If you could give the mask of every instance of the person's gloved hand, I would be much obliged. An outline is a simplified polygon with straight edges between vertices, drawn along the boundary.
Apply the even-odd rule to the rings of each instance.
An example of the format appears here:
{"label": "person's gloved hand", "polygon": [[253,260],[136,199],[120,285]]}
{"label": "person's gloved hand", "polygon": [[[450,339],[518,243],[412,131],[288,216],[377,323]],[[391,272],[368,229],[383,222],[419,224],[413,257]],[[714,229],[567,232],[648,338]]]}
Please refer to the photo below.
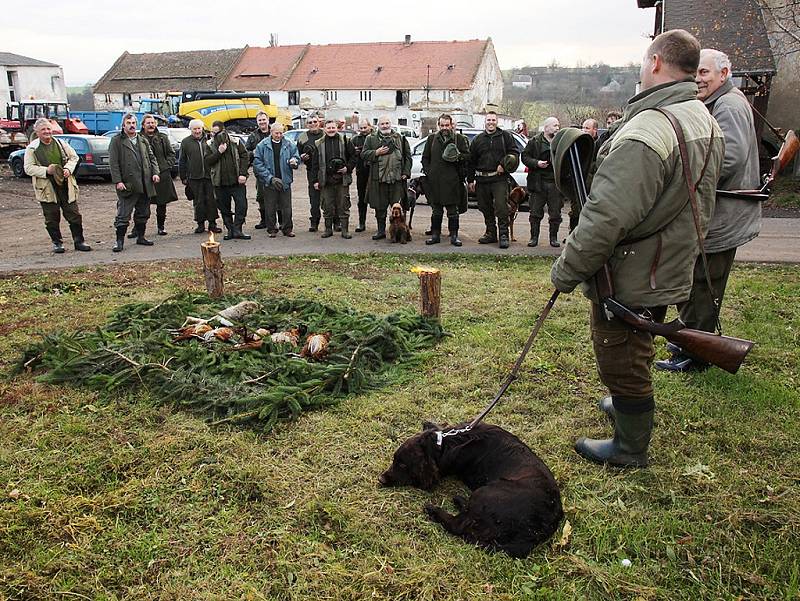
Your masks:
{"label": "person's gloved hand", "polygon": [[284,189],[284,185],[283,181],[279,178],[275,177],[273,177],[270,183],[272,187],[278,191],[283,191]]}

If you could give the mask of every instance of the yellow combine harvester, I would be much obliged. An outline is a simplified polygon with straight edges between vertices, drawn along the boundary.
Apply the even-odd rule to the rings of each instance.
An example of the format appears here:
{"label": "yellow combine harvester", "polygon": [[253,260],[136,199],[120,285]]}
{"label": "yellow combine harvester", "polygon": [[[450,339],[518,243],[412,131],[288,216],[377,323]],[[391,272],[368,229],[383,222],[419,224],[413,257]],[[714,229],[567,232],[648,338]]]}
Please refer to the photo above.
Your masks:
{"label": "yellow combine harvester", "polygon": [[255,117],[259,111],[264,111],[270,119],[270,123],[278,122],[288,127],[292,124],[290,111],[270,104],[269,94],[228,92],[203,91],[199,92],[168,93],[167,99],[141,99],[140,104],[140,111],[149,112],[162,115],[173,123],[180,121],[183,126],[193,119],[200,119],[204,124],[205,129],[210,130],[214,121],[222,121],[230,131],[246,133],[256,128]]}

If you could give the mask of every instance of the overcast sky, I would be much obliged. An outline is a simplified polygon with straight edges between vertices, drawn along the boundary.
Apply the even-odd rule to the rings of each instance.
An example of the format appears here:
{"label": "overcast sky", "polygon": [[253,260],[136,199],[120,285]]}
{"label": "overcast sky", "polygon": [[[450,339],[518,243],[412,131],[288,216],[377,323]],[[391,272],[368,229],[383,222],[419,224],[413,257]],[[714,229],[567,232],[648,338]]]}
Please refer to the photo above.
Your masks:
{"label": "overcast sky", "polygon": [[[654,11],[638,9],[636,0],[520,0],[516,2],[486,3],[490,8],[477,8],[474,2],[404,0],[384,2],[358,0],[338,3],[309,0],[302,2],[215,1],[110,3],[91,0],[75,0],[55,3],[41,2],[10,3],[20,10],[4,25],[0,51],[11,52],[63,65],[67,86],[96,82],[125,49],[132,53],[225,48],[268,45],[270,33],[276,33],[280,45],[384,41],[402,40],[407,33],[415,40],[460,40],[492,37],[501,68],[546,65],[555,60],[564,66],[601,61],[614,66],[640,62],[653,29]],[[308,15],[318,16],[313,22]]]}

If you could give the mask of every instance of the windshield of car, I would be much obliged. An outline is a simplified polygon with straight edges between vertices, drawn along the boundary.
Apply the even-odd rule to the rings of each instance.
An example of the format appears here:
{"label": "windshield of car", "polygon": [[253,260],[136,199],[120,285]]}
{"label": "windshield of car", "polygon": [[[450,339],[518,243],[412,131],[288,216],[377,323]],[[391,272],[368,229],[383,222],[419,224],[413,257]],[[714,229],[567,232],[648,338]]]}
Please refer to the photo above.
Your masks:
{"label": "windshield of car", "polygon": [[176,142],[179,143],[185,138],[191,134],[191,130],[187,128],[182,128],[178,129],[168,129],[167,131],[170,138]]}
{"label": "windshield of car", "polygon": [[89,139],[89,144],[93,152],[108,152],[111,141],[111,137],[98,137],[96,138]]}

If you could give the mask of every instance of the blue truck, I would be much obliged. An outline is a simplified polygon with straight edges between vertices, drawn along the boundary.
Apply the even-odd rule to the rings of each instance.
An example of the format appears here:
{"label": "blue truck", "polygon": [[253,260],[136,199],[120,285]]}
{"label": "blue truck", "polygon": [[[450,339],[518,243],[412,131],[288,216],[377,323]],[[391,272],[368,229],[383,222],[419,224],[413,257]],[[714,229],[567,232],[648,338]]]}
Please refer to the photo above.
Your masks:
{"label": "blue truck", "polygon": [[[123,116],[129,111],[116,110],[110,111],[76,111],[70,110],[69,115],[73,118],[78,118],[84,123],[91,134],[100,135],[108,131],[121,129]],[[135,112],[135,113],[140,124],[145,112]]]}

